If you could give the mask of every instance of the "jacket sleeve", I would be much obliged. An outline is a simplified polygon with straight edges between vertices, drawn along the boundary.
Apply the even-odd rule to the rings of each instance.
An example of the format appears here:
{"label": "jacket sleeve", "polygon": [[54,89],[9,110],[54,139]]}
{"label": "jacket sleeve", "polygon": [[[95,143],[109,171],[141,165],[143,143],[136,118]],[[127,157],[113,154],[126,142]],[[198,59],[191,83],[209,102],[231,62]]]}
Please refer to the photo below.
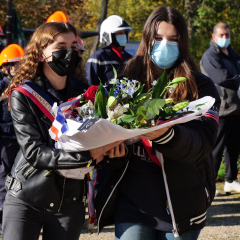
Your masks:
{"label": "jacket sleeve", "polygon": [[100,67],[98,63],[98,59],[97,59],[94,54],[87,62],[86,65],[86,77],[88,81],[89,86],[95,85],[98,86],[100,82],[98,76],[99,78],[99,69]]}
{"label": "jacket sleeve", "polygon": [[17,140],[24,157],[34,168],[39,169],[66,169],[86,167],[89,163],[93,163],[91,156],[89,151],[85,151],[78,153],[74,152],[67,152],[50,147],[47,143],[48,136],[43,136],[46,134],[46,130],[42,129],[42,125],[37,123],[37,118],[32,109],[34,103],[29,99],[21,93],[17,91],[12,91],[11,98],[11,114],[13,121],[14,128],[16,133]]}
{"label": "jacket sleeve", "polygon": [[194,164],[204,159],[208,155],[212,152],[217,138],[218,124],[219,119],[218,116],[218,112],[220,105],[220,99],[216,89],[213,83],[209,82],[202,90],[206,95],[211,96],[215,98],[215,103],[211,109],[203,116],[199,119],[188,122],[184,124],[175,125],[170,129],[163,135],[158,138],[153,140],[153,145],[156,150],[162,153],[165,157],[188,164]]}
{"label": "jacket sleeve", "polygon": [[125,145],[125,155],[123,157],[117,158],[110,158],[107,156],[105,157],[103,161],[102,161],[98,164],[97,164],[95,168],[103,168],[101,167],[105,166],[110,170],[119,169],[123,167],[124,167],[131,158],[132,154],[132,145]]}
{"label": "jacket sleeve", "polygon": [[213,53],[205,53],[201,61],[201,68],[203,73],[207,74],[207,76],[211,78],[215,84],[227,88],[237,91],[240,83],[240,78],[238,75],[234,75],[232,74],[226,69],[224,67],[221,60],[217,54]]}

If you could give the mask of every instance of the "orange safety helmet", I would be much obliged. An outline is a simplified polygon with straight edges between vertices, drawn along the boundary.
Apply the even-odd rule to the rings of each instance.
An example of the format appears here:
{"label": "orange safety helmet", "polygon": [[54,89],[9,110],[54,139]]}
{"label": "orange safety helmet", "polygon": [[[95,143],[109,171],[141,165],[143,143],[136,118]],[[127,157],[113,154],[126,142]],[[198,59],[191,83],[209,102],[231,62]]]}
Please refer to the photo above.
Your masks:
{"label": "orange safety helmet", "polygon": [[[58,11],[54,12],[52,15],[51,14],[48,18],[46,22],[46,23],[53,22],[67,22],[71,23],[70,19],[67,16],[64,12],[60,11]],[[82,40],[78,35],[76,38],[78,45],[78,49],[82,51],[84,51],[85,50]]]}
{"label": "orange safety helmet", "polygon": [[20,61],[21,58],[24,54],[24,49],[20,46],[17,44],[10,44],[4,49],[2,51],[0,55],[0,66],[5,63],[16,62]]}

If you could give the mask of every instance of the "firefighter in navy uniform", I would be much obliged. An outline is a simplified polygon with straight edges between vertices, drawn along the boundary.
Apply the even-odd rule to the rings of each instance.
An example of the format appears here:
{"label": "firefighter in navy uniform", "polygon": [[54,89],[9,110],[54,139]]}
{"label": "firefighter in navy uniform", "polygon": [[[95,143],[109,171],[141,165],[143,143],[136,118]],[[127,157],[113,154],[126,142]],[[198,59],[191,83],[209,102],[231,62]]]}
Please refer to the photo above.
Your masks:
{"label": "firefighter in navy uniform", "polygon": [[107,84],[114,77],[113,66],[117,71],[120,75],[128,60],[132,58],[132,55],[126,52],[124,49],[129,39],[129,33],[133,30],[124,19],[117,15],[113,15],[107,18],[101,25],[100,32],[100,42],[102,45],[88,60],[86,65],[86,69],[87,77],[89,85],[99,85],[101,79],[102,84]]}
{"label": "firefighter in navy uniform", "polygon": [[6,192],[4,181],[8,173],[10,173],[13,163],[19,149],[16,139],[15,132],[13,126],[12,119],[9,111],[8,110],[8,102],[1,99],[1,95],[8,86],[12,78],[15,74],[15,66],[16,62],[20,61],[20,60],[24,53],[22,47],[16,44],[11,44],[2,51],[0,57],[0,66],[2,70],[4,76],[2,81],[0,81],[0,161],[0,220],[0,225],[2,222],[2,212],[4,200],[5,200]]}

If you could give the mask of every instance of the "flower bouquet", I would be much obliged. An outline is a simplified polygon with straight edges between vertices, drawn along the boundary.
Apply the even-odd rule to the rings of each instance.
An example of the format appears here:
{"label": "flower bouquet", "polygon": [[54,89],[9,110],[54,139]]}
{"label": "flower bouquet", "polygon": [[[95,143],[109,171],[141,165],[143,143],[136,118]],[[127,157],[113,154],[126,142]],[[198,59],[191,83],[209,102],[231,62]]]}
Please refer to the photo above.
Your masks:
{"label": "flower bouquet", "polygon": [[187,79],[183,77],[176,78],[168,82],[166,70],[159,79],[153,82],[153,86],[148,93],[143,93],[144,85],[135,80],[130,81],[127,77],[118,81],[116,71],[114,68],[115,76],[111,81],[112,87],[108,93],[106,87],[101,84],[98,86],[91,86],[85,93],[58,106],[56,105],[52,108],[56,116],[60,115],[64,117],[64,121],[59,123],[57,116],[52,125],[59,130],[58,134],[54,134],[49,130],[50,134],[56,142],[55,148],[67,151],[84,151],[103,146],[116,141],[135,138],[140,135],[166,127],[171,125],[183,123],[197,118],[205,114],[211,108],[215,101],[213,97],[205,97],[192,102],[186,101],[174,104],[172,98],[164,99],[165,91],[173,91],[178,85]]}

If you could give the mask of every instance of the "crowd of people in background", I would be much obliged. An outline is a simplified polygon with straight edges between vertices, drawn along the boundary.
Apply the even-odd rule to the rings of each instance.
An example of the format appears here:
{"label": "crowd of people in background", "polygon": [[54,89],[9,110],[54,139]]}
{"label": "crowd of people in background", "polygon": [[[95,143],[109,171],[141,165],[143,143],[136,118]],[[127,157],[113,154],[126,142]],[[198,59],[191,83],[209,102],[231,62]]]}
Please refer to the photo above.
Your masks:
{"label": "crowd of people in background", "polygon": [[[99,41],[103,45],[88,59],[85,68],[81,57],[84,50],[83,43],[71,21],[64,13],[58,12],[50,16],[47,21],[36,30],[25,49],[16,44],[9,45],[0,53],[0,63],[2,78],[0,82],[0,151],[1,155],[0,172],[0,221],[2,222],[3,240],[37,240],[42,228],[43,240],[75,240],[79,239],[85,218],[85,201],[87,193],[87,177],[79,180],[64,178],[56,170],[95,166],[91,180],[94,186],[90,201],[94,202],[99,233],[106,225],[115,224],[115,240],[168,240],[172,239],[185,240],[196,240],[206,223],[206,213],[215,196],[220,194],[216,187],[215,180],[224,155],[226,170],[225,192],[240,192],[240,184],[237,178],[237,162],[240,150],[240,59],[238,54],[230,45],[230,27],[223,23],[218,23],[214,26],[210,46],[203,55],[200,64],[201,73],[190,56],[187,25],[181,13],[172,7],[159,6],[150,14],[143,28],[142,37],[136,56],[132,56],[125,50],[132,28],[123,18],[117,15],[110,16],[102,22]],[[161,167],[154,163],[141,140],[125,147],[121,141],[88,151],[70,153],[54,148],[54,142],[50,137],[48,131],[51,125],[48,115],[32,100],[28,89],[32,89],[49,102],[61,103],[82,93],[91,85],[99,85],[100,81],[108,88],[112,86],[108,83],[114,76],[113,66],[116,70],[118,75],[137,80],[144,84],[144,91],[148,92],[153,83],[166,69],[168,78],[186,77],[186,81],[182,83],[173,91],[167,91],[165,97],[173,99],[174,103],[187,99],[191,101],[207,96],[215,97],[215,103],[205,116],[187,123],[167,127],[139,137],[152,141],[152,154],[157,156],[161,163]]]}

